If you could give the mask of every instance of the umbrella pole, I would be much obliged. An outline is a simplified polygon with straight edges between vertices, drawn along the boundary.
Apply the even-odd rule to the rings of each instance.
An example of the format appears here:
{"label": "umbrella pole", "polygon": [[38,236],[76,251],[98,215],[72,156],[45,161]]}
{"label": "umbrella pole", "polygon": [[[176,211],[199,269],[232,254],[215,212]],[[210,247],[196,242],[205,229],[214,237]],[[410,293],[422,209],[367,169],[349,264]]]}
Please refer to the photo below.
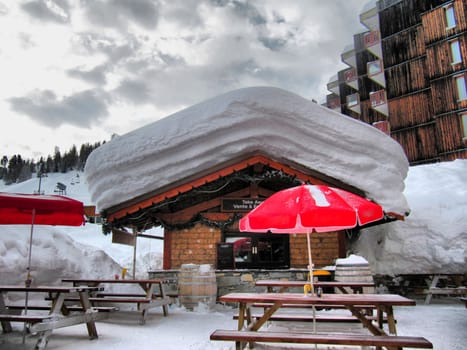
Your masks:
{"label": "umbrella pole", "polygon": [[[310,283],[311,291],[312,295],[314,295],[313,276],[313,266],[312,262],[311,245],[310,233],[308,231],[307,233],[307,242],[308,250],[310,279]],[[314,304],[312,305],[313,317],[313,333],[316,333],[316,309]],[[315,343],[315,349],[317,349],[317,345]]]}
{"label": "umbrella pole", "polygon": [[[35,218],[35,214],[36,212],[35,207],[32,211],[32,219],[30,233],[29,244],[28,259],[27,270],[27,274],[25,284],[26,287],[30,287],[32,282],[32,280],[30,271],[31,265],[32,245],[33,233]],[[24,314],[26,315],[28,311],[28,292],[26,291],[25,299],[25,303]],[[26,326],[26,322],[24,325],[22,338],[22,342],[24,345],[25,341],[26,331],[27,331]]]}
{"label": "umbrella pole", "polygon": [[34,226],[35,216],[35,209],[33,209],[32,212],[32,219],[30,232],[29,245],[28,258],[27,271],[27,275],[25,283],[26,287],[29,287],[31,284],[32,283],[30,271],[31,264],[32,248],[32,243]]}
{"label": "umbrella pole", "polygon": [[313,265],[312,261],[311,244],[310,234],[311,233],[307,232],[307,243],[308,249],[309,267],[309,271],[310,283],[311,291],[312,295],[314,295],[313,276]]}

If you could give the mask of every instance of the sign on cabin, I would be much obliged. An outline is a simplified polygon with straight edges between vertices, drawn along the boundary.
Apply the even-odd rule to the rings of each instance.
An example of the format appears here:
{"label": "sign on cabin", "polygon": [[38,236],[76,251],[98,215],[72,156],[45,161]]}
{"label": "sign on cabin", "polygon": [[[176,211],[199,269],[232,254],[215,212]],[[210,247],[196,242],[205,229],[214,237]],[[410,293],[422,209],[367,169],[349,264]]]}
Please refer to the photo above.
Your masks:
{"label": "sign on cabin", "polygon": [[224,212],[249,212],[260,204],[264,201],[264,199],[254,198],[223,198],[221,204],[221,210]]}
{"label": "sign on cabin", "polygon": [[112,229],[112,243],[116,243],[125,245],[134,246],[135,246],[136,239],[136,235],[120,230],[116,229]]}

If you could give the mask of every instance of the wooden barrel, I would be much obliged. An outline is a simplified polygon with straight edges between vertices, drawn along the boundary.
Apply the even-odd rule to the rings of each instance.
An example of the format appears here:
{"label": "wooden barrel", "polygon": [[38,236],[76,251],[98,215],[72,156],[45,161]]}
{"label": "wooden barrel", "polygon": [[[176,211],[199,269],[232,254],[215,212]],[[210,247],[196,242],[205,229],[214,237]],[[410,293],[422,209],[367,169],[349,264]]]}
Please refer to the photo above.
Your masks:
{"label": "wooden barrel", "polygon": [[[348,282],[365,282],[374,283],[373,275],[368,262],[354,262],[348,262],[343,259],[339,259],[336,261],[336,265],[334,277],[335,281]],[[367,294],[375,293],[375,287],[363,287],[363,293],[369,293]],[[337,288],[335,288],[335,293],[343,293]],[[347,288],[349,293],[353,293],[351,289]]]}
{"label": "wooden barrel", "polygon": [[217,298],[217,285],[215,272],[211,265],[206,264],[202,265],[192,264],[183,264],[178,276],[178,294],[180,303],[188,309],[192,310],[200,304],[204,304],[210,309],[215,306]]}

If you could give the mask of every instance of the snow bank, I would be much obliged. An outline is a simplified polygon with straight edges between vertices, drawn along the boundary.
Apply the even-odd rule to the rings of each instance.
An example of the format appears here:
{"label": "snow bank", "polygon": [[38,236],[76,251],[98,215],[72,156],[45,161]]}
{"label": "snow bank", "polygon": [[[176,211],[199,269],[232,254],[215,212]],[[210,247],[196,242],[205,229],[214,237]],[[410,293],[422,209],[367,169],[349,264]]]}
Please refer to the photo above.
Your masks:
{"label": "snow bank", "polygon": [[411,167],[406,180],[406,189],[404,193],[412,209],[411,214],[402,222],[395,222],[370,228],[363,230],[356,244],[352,247],[352,251],[366,257],[375,273],[390,275],[412,273],[466,273],[467,267],[467,160],[459,160],[451,162],[445,162],[434,164]]}
{"label": "snow bank", "polygon": [[404,182],[408,169],[408,162],[402,149],[398,143],[374,127],[318,105],[295,94],[277,88],[265,87],[252,87],[229,92],[183,110],[137,130],[115,138],[92,152],[87,161],[85,171],[90,193],[99,210],[104,210],[145,194],[154,192],[163,187],[183,180],[193,174],[221,167],[223,162],[260,152],[278,161],[289,160],[342,181],[364,191],[368,197],[382,205],[385,211],[403,214],[409,212],[409,207],[403,195]]}

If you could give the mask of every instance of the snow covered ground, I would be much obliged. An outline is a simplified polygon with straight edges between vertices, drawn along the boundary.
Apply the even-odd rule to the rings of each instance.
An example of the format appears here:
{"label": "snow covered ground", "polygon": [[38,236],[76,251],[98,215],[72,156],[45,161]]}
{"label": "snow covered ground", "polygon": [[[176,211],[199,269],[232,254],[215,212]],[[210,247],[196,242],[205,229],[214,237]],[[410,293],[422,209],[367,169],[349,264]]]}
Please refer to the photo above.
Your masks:
{"label": "snow covered ground", "polygon": [[[467,221],[467,160],[456,161],[410,168],[404,193],[413,212],[404,222],[398,222],[364,230],[354,252],[366,257],[373,270],[403,272],[419,268],[446,269],[462,273],[466,273]],[[117,314],[110,319],[98,323],[99,340],[88,341],[84,327],[80,325],[54,331],[48,346],[48,350],[61,349],[91,350],[96,349],[160,349],[221,350],[234,349],[231,343],[209,342],[209,334],[216,328],[236,328],[236,322],[232,319],[233,309],[219,305],[215,311],[207,311],[202,306],[192,313],[176,306],[171,307],[168,318],[164,318],[161,311],[156,309],[151,313],[145,326],[138,325],[135,314]],[[111,243],[111,236],[104,236],[99,225],[87,224],[83,227],[61,227],[35,226],[34,231],[32,259],[32,273],[34,282],[40,284],[59,283],[61,278],[81,276],[111,278],[124,267],[132,268],[133,248]],[[436,299],[430,306],[420,305],[395,309],[399,334],[403,335],[424,336],[434,343],[435,350],[467,350],[467,309],[455,299]],[[29,226],[0,225],[0,278],[3,283],[13,284],[25,282],[29,231]],[[51,194],[57,182],[66,183],[68,196],[91,204],[85,180],[81,173],[51,174],[42,180],[42,189]],[[162,241],[140,239],[138,243],[136,273],[138,277],[146,277],[147,270],[161,267]],[[8,186],[0,185],[0,191],[30,193],[37,189],[38,179],[34,178],[24,183]],[[0,350],[21,349],[18,337],[0,335]],[[155,234],[162,235],[161,230],[154,229]]]}

